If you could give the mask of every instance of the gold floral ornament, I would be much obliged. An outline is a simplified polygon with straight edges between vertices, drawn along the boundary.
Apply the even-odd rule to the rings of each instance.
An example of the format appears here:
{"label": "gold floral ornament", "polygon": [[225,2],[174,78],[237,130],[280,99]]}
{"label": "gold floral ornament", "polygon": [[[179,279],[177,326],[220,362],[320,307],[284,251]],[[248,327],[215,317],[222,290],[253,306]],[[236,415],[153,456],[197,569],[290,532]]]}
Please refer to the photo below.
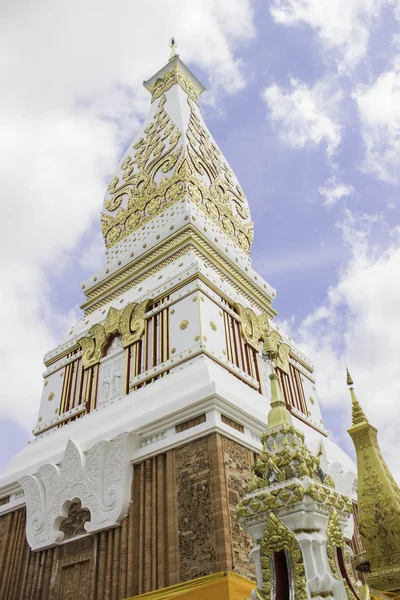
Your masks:
{"label": "gold floral ornament", "polygon": [[119,326],[119,330],[122,335],[122,344],[124,348],[139,340],[144,333],[145,327],[145,314],[150,300],[146,299],[139,304],[135,303],[129,304],[122,312]]}
{"label": "gold floral ornament", "polygon": [[282,341],[282,339],[278,331],[270,329],[264,338],[263,353],[267,355],[269,359],[275,363],[282,371],[289,373],[289,364],[290,346]]}
{"label": "gold floral ornament", "polygon": [[340,572],[337,557],[337,548],[342,548],[345,560],[345,567],[347,571],[348,577],[352,579],[351,574],[352,570],[351,565],[346,564],[348,561],[349,549],[345,541],[343,533],[341,528],[338,514],[336,510],[332,509],[330,514],[326,532],[327,542],[327,551],[329,566],[334,578],[339,581],[343,581],[349,600],[356,600],[356,596],[351,591],[346,581]]}
{"label": "gold floral ornament", "polygon": [[115,307],[110,307],[106,318],[105,327],[105,331],[107,335],[117,334],[119,330],[120,316],[120,311],[114,308]]}
{"label": "gold floral ornament", "polygon": [[280,343],[278,347],[278,354],[276,360],[276,366],[280,368],[283,372],[289,373],[289,361],[290,347],[288,344],[284,343]]}
{"label": "gold floral ornament", "polygon": [[345,542],[340,523],[337,511],[333,508],[330,515],[326,532],[327,540],[327,551],[329,564],[332,574],[336,580],[341,580],[342,578],[340,574],[336,556],[336,548],[345,547]]}
{"label": "gold floral ornament", "polygon": [[145,136],[139,139],[134,145],[131,153],[124,158],[121,168],[123,172],[122,181],[115,176],[108,187],[110,197],[105,203],[106,212],[102,214],[102,231],[106,246],[109,248],[174,203],[187,197],[191,200],[245,252],[249,255],[253,239],[253,223],[248,220],[250,215],[245,196],[239,184],[235,184],[232,173],[219,150],[196,113],[196,105],[188,94],[187,100],[190,107],[190,117],[185,137],[185,148],[183,152],[182,133],[176,127],[165,109],[166,96],[162,93],[155,116],[144,131]]}
{"label": "gold floral ornament", "polygon": [[151,101],[152,103],[158,98],[168,91],[173,85],[178,84],[197,105],[198,103],[198,98],[203,90],[195,85],[189,78],[180,66],[177,64],[161,78],[157,79],[154,85],[148,88],[151,94]]}
{"label": "gold floral ornament", "polygon": [[53,400],[55,396],[54,392],[51,392],[48,397],[48,401],[52,401]]}
{"label": "gold floral ornament", "polygon": [[272,581],[274,565],[274,553],[284,551],[288,554],[290,558],[293,576],[294,598],[297,600],[308,600],[305,570],[301,551],[294,535],[275,514],[271,511],[268,520],[260,546],[262,574],[263,581],[262,590],[256,590],[261,593],[258,597],[267,600],[273,599],[272,586]]}
{"label": "gold floral ornament", "polygon": [[265,337],[269,329],[269,323],[267,313],[262,313],[261,315],[257,315],[251,308],[247,308],[238,303],[235,306],[241,319],[241,331],[244,341],[258,351],[259,349],[259,341]]}
{"label": "gold floral ornament", "polygon": [[82,363],[84,368],[86,369],[100,362],[106,342],[107,336],[104,327],[100,324],[96,324],[90,328],[87,335],[78,340],[78,342],[82,349]]}
{"label": "gold floral ornament", "polygon": [[122,346],[126,347],[138,340],[142,337],[145,327],[145,313],[150,300],[147,299],[140,303],[131,303],[121,312],[111,306],[106,318],[105,325],[97,324],[90,328],[87,335],[81,338],[78,342],[82,349],[82,359],[83,367],[86,369],[100,362],[103,356],[108,341],[112,335],[118,334],[122,334]]}
{"label": "gold floral ornament", "polygon": [[[249,485],[248,494],[258,490],[277,483],[288,481],[295,478],[308,477],[315,481],[315,499],[323,502],[328,501],[328,496],[332,494],[331,502],[341,510],[349,510],[347,498],[333,491],[334,485],[333,479],[325,474],[320,467],[321,450],[315,457],[306,446],[304,435],[292,425],[283,425],[279,427],[279,435],[284,436],[280,447],[275,441],[277,430],[267,431],[262,434],[261,439],[263,446],[259,457],[253,466],[254,476]],[[305,493],[311,496],[310,485]],[[327,490],[325,486],[333,490]]]}
{"label": "gold floral ornament", "polygon": [[189,321],[187,320],[183,320],[180,324],[180,329],[183,330],[187,328],[189,324]]}
{"label": "gold floral ornament", "polygon": [[[126,155],[120,167],[123,172],[122,181],[115,176],[107,189],[112,196],[105,203],[105,209],[111,213],[120,209],[115,218],[109,214],[102,214],[102,230],[106,245],[110,247],[152,216],[155,209],[156,197],[162,199],[175,182],[165,178],[157,185],[154,178],[158,172],[166,173],[172,169],[176,164],[182,151],[182,145],[177,146],[182,135],[164,109],[166,99],[164,95],[160,100],[154,119],[145,129],[145,137],[138,140],[133,147],[133,156]],[[150,215],[146,215],[145,207]]]}

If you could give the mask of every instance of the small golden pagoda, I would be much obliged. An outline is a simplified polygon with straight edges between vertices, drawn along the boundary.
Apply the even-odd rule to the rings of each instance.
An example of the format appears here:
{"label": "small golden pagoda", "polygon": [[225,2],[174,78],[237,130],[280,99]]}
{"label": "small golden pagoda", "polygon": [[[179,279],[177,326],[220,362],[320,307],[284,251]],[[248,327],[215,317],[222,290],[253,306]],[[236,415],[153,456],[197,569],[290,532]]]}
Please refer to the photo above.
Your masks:
{"label": "small golden pagoda", "polygon": [[356,567],[359,572],[368,573],[368,584],[372,590],[381,590],[387,592],[400,592],[400,490],[391,473],[381,453],[377,439],[377,429],[369,423],[355,395],[352,378],[347,370],[347,383],[350,389],[352,405],[352,425],[348,431],[354,443],[357,459],[358,481],[358,500],[360,527],[360,533],[364,548],[364,552],[355,557]]}

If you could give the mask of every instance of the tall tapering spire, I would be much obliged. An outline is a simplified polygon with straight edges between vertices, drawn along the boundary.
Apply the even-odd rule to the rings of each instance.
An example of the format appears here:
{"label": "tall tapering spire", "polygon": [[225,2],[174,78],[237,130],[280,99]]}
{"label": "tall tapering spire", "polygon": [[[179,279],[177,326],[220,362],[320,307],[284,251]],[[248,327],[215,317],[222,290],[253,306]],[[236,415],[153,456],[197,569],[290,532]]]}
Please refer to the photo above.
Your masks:
{"label": "tall tapering spire", "polygon": [[377,589],[395,591],[400,590],[400,490],[391,473],[381,453],[377,439],[377,431],[368,421],[356,397],[353,386],[353,382],[347,369],[347,382],[350,388],[352,407],[352,425],[348,431],[354,443],[357,459],[358,483],[358,504],[359,510],[360,532],[365,552],[355,558],[356,565],[360,571],[370,573],[368,580],[369,585]]}
{"label": "tall tapering spire", "polygon": [[347,385],[349,386],[351,398],[352,406],[352,424],[355,425],[362,423],[368,423],[367,418],[358,401],[354,389],[354,384],[348,369],[346,367],[347,375]]}
{"label": "tall tapering spire", "polygon": [[[166,224],[167,211],[174,212],[171,206],[183,202],[189,207],[202,212],[208,222],[201,226],[202,234],[209,230],[213,245],[219,243],[222,252],[226,253],[226,247],[233,241],[232,254],[238,250],[245,258],[249,255],[253,239],[253,227],[247,200],[237,180],[207,128],[199,110],[199,96],[206,89],[190,70],[180,59],[176,51],[177,45],[176,40],[173,36],[170,41],[171,52],[167,63],[143,84],[151,95],[151,103],[146,120],[127,151],[109,185],[105,197],[102,218],[102,229],[109,262],[121,262],[132,254],[136,257],[144,245],[137,232],[147,226],[154,233],[161,217]],[[159,245],[166,231],[170,237],[176,234],[178,227],[176,218],[158,236],[154,234],[154,240],[147,235],[146,252],[152,246]],[[211,234],[215,225],[220,231],[220,235]]]}

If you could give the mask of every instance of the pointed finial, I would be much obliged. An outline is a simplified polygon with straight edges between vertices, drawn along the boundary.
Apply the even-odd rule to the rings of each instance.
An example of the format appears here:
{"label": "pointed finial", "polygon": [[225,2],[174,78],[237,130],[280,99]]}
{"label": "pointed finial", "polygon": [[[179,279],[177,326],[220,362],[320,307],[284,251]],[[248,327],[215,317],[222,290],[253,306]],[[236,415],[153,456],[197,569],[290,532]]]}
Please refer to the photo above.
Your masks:
{"label": "pointed finial", "polygon": [[176,49],[178,45],[175,38],[172,36],[169,41],[169,45],[171,49],[169,60],[170,62],[177,54]]}
{"label": "pointed finial", "polygon": [[346,368],[347,377],[346,382],[348,386],[353,386],[353,380],[351,376],[347,367]]}
{"label": "pointed finial", "polygon": [[369,423],[357,399],[353,386],[353,381],[349,372],[346,367],[347,375],[347,384],[350,388],[351,399],[352,403],[352,424],[355,425],[362,423]]}
{"label": "pointed finial", "polygon": [[269,377],[271,382],[271,407],[268,416],[268,430],[281,425],[292,425],[292,418],[286,406],[285,400],[283,398],[278,376],[272,363],[272,371]]}

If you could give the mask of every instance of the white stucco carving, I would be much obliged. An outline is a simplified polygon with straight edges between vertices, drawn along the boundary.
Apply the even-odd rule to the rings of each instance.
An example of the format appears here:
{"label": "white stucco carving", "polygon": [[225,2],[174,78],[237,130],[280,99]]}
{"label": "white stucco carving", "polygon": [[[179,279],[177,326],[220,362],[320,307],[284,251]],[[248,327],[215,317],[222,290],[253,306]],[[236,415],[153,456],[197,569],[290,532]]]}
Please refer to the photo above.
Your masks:
{"label": "white stucco carving", "polygon": [[133,434],[123,433],[112,441],[100,441],[85,454],[79,444],[70,439],[67,445],[61,467],[54,464],[48,464],[41,466],[36,474],[23,476],[19,481],[25,492],[27,508],[27,522],[26,531],[28,543],[34,551],[62,542],[64,534],[59,529],[62,520],[67,516],[69,507],[72,501],[79,499],[82,505],[90,510],[91,518],[85,525],[85,529],[91,533],[106,528],[118,525],[127,512],[130,497],[131,477],[131,461],[133,446]]}
{"label": "white stucco carving", "polygon": [[125,356],[121,338],[122,337],[118,336],[113,339],[106,356],[101,362],[99,372],[99,382],[97,398],[97,406],[107,403],[120,397],[124,394],[123,385],[124,363]]}

